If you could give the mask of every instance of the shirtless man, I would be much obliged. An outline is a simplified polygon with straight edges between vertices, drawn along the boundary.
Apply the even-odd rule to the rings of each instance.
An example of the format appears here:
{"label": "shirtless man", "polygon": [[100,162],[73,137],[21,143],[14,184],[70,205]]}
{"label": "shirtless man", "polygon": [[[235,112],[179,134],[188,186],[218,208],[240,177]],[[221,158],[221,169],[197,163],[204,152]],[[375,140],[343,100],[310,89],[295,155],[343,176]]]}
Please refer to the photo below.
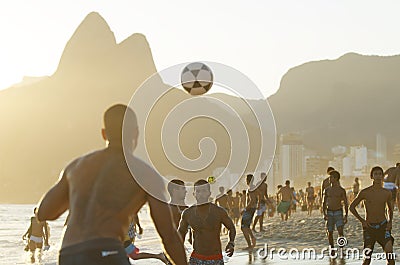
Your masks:
{"label": "shirtless man", "polygon": [[220,192],[216,197],[215,203],[224,209],[229,213],[230,209],[230,203],[228,195],[224,193],[224,187],[220,186],[222,187],[219,187],[219,192]]}
{"label": "shirtless man", "polygon": [[256,239],[251,229],[250,228],[251,222],[252,224],[253,217],[257,207],[258,193],[253,184],[254,178],[253,174],[248,174],[246,177],[246,182],[249,187],[247,194],[248,194],[248,199],[245,207],[242,212],[241,229],[248,245],[249,246],[245,248],[245,250],[249,250],[253,249],[256,245]]}
{"label": "shirtless man", "polygon": [[323,180],[321,184],[320,195],[320,201],[321,209],[321,213],[323,213],[322,202],[323,193],[326,188],[330,186],[330,178],[329,174],[330,172],[336,170],[332,167],[328,167],[327,169],[327,173],[328,177]]}
{"label": "shirtless man", "polygon": [[237,191],[235,197],[232,197],[232,214],[235,225],[237,225],[240,218],[240,204],[241,196],[240,192]]}
{"label": "shirtless man", "polygon": [[278,213],[281,213],[281,217],[282,221],[287,221],[290,208],[292,202],[295,198],[292,190],[290,187],[290,181],[286,179],[285,186],[281,187],[278,192],[277,194],[279,198],[279,203],[277,209]]}
{"label": "shirtless man", "polygon": [[[339,172],[334,170],[330,172],[330,180],[331,186],[325,189],[323,195],[323,201],[322,206],[324,217],[326,221],[326,228],[330,247],[334,249],[333,232],[335,225],[336,227],[340,238],[344,235],[343,231],[344,225],[347,223],[348,209],[348,202],[345,189],[341,187],[339,182],[340,176]],[[345,215],[343,219],[343,205],[345,210]]]}
{"label": "shirtless man", "polygon": [[178,179],[172,179],[168,184],[167,188],[168,192],[170,195],[171,199],[169,203],[170,208],[173,220],[174,225],[175,224],[176,228],[178,228],[180,219],[181,218],[181,214],[184,210],[188,208],[185,203],[185,200],[187,192],[185,185],[183,181]]}
{"label": "shirtless man", "polygon": [[[400,163],[396,163],[396,167],[391,167],[384,172],[385,178],[384,176],[384,180],[383,187],[388,190],[392,192],[392,197],[393,205],[395,205],[396,201],[398,198],[397,194],[399,193],[398,191],[400,184]],[[398,209],[400,212],[400,203],[398,199],[397,202]]]}
{"label": "shirtless man", "polygon": [[268,196],[268,195],[267,191],[268,187],[266,183],[267,178],[267,174],[263,171],[261,174],[261,183],[257,185],[257,190],[259,198],[259,199],[257,207],[256,215],[255,219],[253,223],[253,227],[252,228],[253,232],[256,232],[255,228],[258,221],[259,221],[260,225],[260,232],[264,232],[263,225],[264,214],[267,208]]}
{"label": "shirtless man", "polygon": [[61,174],[59,181],[47,192],[40,203],[38,214],[38,220],[55,220],[68,209],[70,210],[70,217],[65,231],[59,256],[59,265],[88,264],[123,264],[130,265],[122,244],[129,224],[129,216],[136,214],[143,205],[147,202],[150,208],[151,216],[171,261],[177,264],[187,264],[185,252],[179,235],[174,227],[168,205],[146,193],[133,177],[129,169],[133,169],[134,176],[146,176],[147,183],[141,185],[151,185],[159,190],[159,194],[164,194],[165,186],[159,174],[145,163],[132,155],[136,146],[138,137],[138,127],[135,113],[125,105],[118,104],[111,107],[104,114],[104,127],[102,134],[108,146],[78,158],[71,162]]}
{"label": "shirtless man", "polygon": [[[370,264],[371,260],[372,252],[374,248],[375,242],[377,242],[381,245],[387,256],[386,255],[387,264],[395,264],[395,261],[392,256],[394,239],[391,234],[393,215],[393,208],[391,192],[383,188],[382,185],[384,174],[382,167],[373,167],[370,174],[374,184],[360,191],[358,195],[350,205],[350,210],[355,217],[361,222],[363,228],[364,250],[365,255],[363,265]],[[355,207],[363,200],[364,202],[366,213],[366,219],[361,218]]]}
{"label": "shirtless man", "polygon": [[210,185],[206,180],[197,180],[194,185],[194,192],[193,194],[197,202],[196,204],[183,211],[178,230],[182,238],[184,238],[189,226],[192,228],[194,237],[193,244],[193,250],[188,264],[195,265],[209,265],[213,264],[218,265],[224,265],[222,250],[220,238],[221,225],[223,224],[229,231],[229,241],[225,249],[228,256],[231,257],[234,251],[234,241],[236,234],[235,226],[224,209],[208,201],[211,194]]}
{"label": "shirtless man", "polygon": [[45,247],[48,247],[49,245],[48,241],[49,235],[46,222],[42,222],[38,220],[37,215],[37,209],[35,206],[34,211],[34,215],[36,216],[31,217],[29,229],[26,232],[22,237],[23,241],[28,235],[28,243],[27,247],[31,252],[31,262],[34,263],[35,261],[35,252],[36,248],[38,248],[40,253],[39,254],[41,253],[43,245],[43,240],[44,238]]}
{"label": "shirtless man", "polygon": [[308,182],[308,187],[307,187],[305,192],[306,194],[306,198],[308,214],[310,217],[313,209],[315,198],[315,196],[314,187],[311,186],[311,182]]}

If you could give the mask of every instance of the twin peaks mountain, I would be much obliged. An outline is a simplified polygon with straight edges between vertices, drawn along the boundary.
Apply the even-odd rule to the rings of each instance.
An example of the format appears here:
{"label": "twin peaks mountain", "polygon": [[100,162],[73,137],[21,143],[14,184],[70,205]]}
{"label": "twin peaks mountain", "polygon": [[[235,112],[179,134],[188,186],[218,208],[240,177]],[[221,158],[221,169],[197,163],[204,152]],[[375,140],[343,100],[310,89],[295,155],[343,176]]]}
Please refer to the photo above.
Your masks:
{"label": "twin peaks mountain", "polygon": [[[0,133],[0,203],[35,203],[46,190],[56,181],[61,170],[75,157],[105,146],[100,132],[102,125],[102,115],[105,109],[116,103],[128,103],[135,90],[149,77],[154,74],[159,87],[169,88],[158,75],[146,37],[135,33],[120,43],[116,43],[115,36],[99,13],[90,13],[78,27],[66,45],[57,68],[53,75],[39,78],[28,78],[21,83],[0,91],[0,122],[3,128]],[[323,154],[328,154],[331,145],[366,144],[373,149],[377,131],[386,136],[389,146],[400,142],[399,126],[395,116],[400,110],[398,102],[400,77],[396,72],[400,65],[400,56],[384,57],[347,54],[336,60],[307,63],[289,70],[283,78],[278,92],[268,99],[275,117],[278,133],[299,132],[303,134],[305,145]],[[152,140],[147,147],[158,162],[157,168],[163,175],[198,178],[211,175],[214,169],[226,165],[230,154],[229,136],[225,129],[217,123],[200,119],[183,129],[179,144],[185,155],[193,159],[199,156],[198,142],[207,135],[213,138],[218,148],[214,161],[200,173],[180,172],[164,157],[160,138],[162,122],[173,107],[192,96],[179,89],[172,89],[166,95],[148,121],[152,125],[151,130],[146,130],[145,136]],[[241,114],[250,135],[250,156],[247,170],[252,171],[258,161],[260,139],[257,133],[257,124],[242,99],[222,94],[211,95],[228,103]],[[138,113],[139,124],[145,119]],[[136,153],[143,156],[143,146]]]}

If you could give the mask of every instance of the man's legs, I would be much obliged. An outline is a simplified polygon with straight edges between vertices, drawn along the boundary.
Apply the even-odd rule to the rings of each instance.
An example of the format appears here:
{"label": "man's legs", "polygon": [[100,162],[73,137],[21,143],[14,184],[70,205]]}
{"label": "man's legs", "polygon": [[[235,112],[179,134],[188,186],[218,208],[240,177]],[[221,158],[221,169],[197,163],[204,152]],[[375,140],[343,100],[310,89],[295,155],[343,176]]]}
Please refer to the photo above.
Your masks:
{"label": "man's legs", "polygon": [[250,238],[250,234],[252,234],[252,232],[250,228],[248,228],[242,227],[241,229],[245,238],[246,241],[248,245],[249,246],[245,249],[250,249],[252,247],[252,243]]}
{"label": "man's legs", "polygon": [[259,217],[260,228],[260,232],[263,232],[264,231],[263,226],[263,222],[265,211],[263,212],[262,213]]}
{"label": "man's legs", "polygon": [[28,241],[29,249],[31,253],[31,254],[30,258],[32,263],[36,262],[35,261],[35,254],[36,246],[36,242],[33,242],[35,241],[29,239]]}
{"label": "man's legs", "polygon": [[259,221],[260,218],[261,217],[257,214],[254,220],[252,228],[252,231],[256,232],[255,228],[258,221]]}
{"label": "man's legs", "polygon": [[386,244],[383,249],[384,249],[386,256],[387,264],[390,265],[394,265],[395,263],[395,257],[393,251],[393,244],[391,240],[389,240]]}

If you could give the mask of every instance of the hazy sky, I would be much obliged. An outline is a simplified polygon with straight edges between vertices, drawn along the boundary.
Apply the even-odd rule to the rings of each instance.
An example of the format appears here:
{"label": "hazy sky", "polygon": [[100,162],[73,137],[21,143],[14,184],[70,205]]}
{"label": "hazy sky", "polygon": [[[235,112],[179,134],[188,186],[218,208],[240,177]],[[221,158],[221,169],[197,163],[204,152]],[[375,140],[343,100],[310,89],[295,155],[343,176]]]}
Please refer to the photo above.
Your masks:
{"label": "hazy sky", "polygon": [[0,90],[20,81],[23,76],[36,76],[51,75],[55,70],[65,45],[77,27],[87,14],[93,11],[98,12],[105,18],[119,43],[133,33],[143,33],[149,42],[156,66],[158,70],[180,63],[199,60],[214,61],[229,65],[241,71],[256,83],[265,96],[269,96],[279,88],[280,79],[292,67],[314,60],[335,59],[348,52],[379,55],[393,55],[400,54],[400,42],[399,25],[400,1],[373,1],[299,0],[287,1],[281,0],[269,1],[263,0],[243,1],[226,0],[192,1],[156,1],[152,0],[140,1],[97,0],[79,1],[10,0],[0,2],[0,28],[1,38],[0,61]]}

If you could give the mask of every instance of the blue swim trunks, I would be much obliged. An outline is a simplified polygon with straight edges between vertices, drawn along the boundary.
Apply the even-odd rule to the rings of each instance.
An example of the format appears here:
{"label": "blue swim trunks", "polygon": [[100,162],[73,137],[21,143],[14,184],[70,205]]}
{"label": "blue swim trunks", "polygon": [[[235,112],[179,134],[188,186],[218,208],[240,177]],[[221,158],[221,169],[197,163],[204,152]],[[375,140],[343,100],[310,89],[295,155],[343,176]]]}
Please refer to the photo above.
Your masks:
{"label": "blue swim trunks", "polygon": [[343,210],[341,208],[340,210],[330,211],[332,210],[327,210],[327,214],[328,220],[326,221],[326,225],[327,231],[332,232],[333,232],[335,225],[336,227],[337,228],[343,226],[344,226],[343,214]]}
{"label": "blue swim trunks", "polygon": [[251,208],[249,209],[244,211],[243,216],[242,214],[241,224],[241,228],[250,228],[256,208]]}

